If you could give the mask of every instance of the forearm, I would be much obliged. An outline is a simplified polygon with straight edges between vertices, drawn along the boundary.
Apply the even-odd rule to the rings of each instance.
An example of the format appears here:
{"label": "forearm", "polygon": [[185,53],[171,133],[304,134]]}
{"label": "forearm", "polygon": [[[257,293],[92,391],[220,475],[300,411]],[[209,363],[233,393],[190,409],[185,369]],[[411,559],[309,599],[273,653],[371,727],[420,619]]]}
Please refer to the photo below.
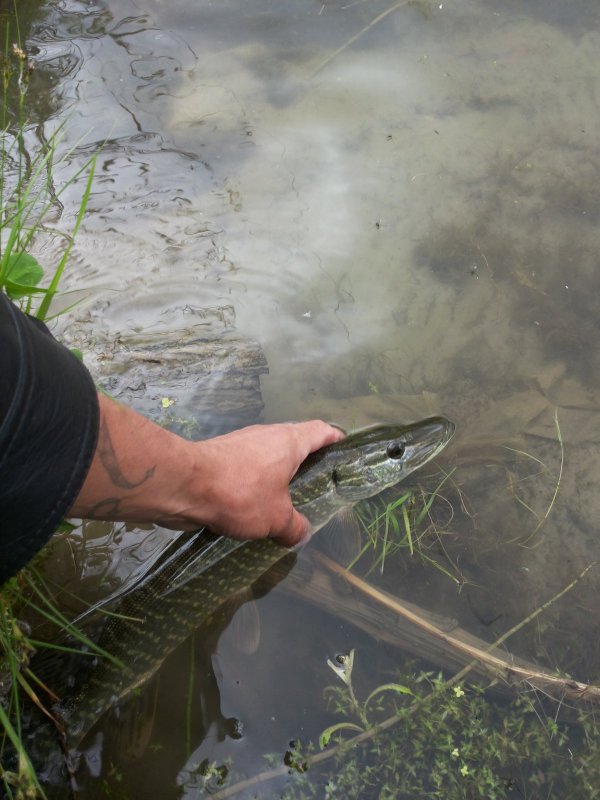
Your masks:
{"label": "forearm", "polygon": [[179,486],[186,471],[191,469],[191,443],[170,432],[134,411],[101,394],[99,398],[100,414],[98,442],[94,458],[85,482],[70,512],[71,516],[112,520],[145,522],[162,521],[166,523],[177,500]]}

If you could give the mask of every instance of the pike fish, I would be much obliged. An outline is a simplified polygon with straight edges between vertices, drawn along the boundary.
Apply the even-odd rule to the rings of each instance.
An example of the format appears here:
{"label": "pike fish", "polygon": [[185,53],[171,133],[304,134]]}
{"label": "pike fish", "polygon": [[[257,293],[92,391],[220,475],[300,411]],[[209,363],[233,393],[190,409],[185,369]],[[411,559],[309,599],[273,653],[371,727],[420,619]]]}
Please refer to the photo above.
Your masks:
{"label": "pike fish", "polygon": [[[116,610],[120,616],[109,618],[98,644],[110,657],[99,657],[86,678],[57,711],[63,720],[68,749],[76,749],[99,718],[111,707],[127,698],[135,689],[144,685],[156,673],[167,656],[198,627],[209,624],[231,599],[247,590],[291,550],[270,539],[240,542],[203,531],[191,538],[122,598]],[[314,533],[339,512],[396,484],[432,459],[446,446],[454,431],[454,425],[443,417],[434,417],[406,426],[378,426],[357,432],[310,455],[302,464],[289,485],[293,505],[308,518]]]}

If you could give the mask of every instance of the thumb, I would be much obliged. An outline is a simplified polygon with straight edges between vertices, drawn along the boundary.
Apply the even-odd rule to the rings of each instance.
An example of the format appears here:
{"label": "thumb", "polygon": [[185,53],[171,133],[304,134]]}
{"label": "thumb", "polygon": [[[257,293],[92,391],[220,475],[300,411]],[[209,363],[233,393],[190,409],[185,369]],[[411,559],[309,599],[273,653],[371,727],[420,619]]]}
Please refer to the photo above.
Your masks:
{"label": "thumb", "polygon": [[306,518],[295,509],[294,510],[284,531],[272,537],[281,544],[287,547],[293,547],[303,540],[310,533],[310,523]]}

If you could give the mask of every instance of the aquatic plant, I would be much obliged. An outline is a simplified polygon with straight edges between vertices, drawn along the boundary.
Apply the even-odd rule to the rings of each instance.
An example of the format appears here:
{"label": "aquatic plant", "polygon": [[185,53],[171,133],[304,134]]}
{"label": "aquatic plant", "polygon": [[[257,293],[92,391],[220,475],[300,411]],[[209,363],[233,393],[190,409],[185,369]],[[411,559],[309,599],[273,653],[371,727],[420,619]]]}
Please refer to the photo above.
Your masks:
{"label": "aquatic plant", "polygon": [[[522,690],[511,701],[478,684],[448,681],[442,674],[418,669],[416,664],[407,663],[391,682],[377,687],[361,702],[357,697],[347,663],[334,668],[344,685],[329,686],[324,692],[331,710],[343,720],[328,727],[319,738],[319,743],[292,741],[281,769],[271,755],[266,759],[269,769],[253,778],[211,793],[215,800],[236,797],[242,791],[261,792],[263,781],[288,774],[287,786],[276,794],[282,800],[336,800],[342,797],[352,800],[413,800],[417,798],[438,798],[442,800],[502,800],[517,797],[530,798],[565,797],[595,800],[600,797],[600,725],[591,707],[558,709],[541,695]],[[345,736],[360,732],[348,741]]]}
{"label": "aquatic plant", "polygon": [[[538,514],[514,491],[515,499],[530,513],[536,518],[537,522],[532,532],[527,535],[524,539],[519,539],[520,545],[527,546],[534,539],[549,517],[554,507],[560,488],[562,480],[564,465],[564,445],[558,415],[558,410],[555,409],[553,416],[560,456],[558,471],[552,496],[543,516]],[[518,455],[534,461],[545,472],[548,468],[542,461],[531,454],[523,451],[512,448],[505,448]],[[536,546],[540,544],[539,539],[536,544],[530,546]]]}
{"label": "aquatic plant", "polygon": [[416,555],[423,561],[441,571],[457,584],[460,580],[458,569],[451,570],[427,554],[425,545],[434,538],[439,541],[441,536],[440,528],[432,511],[435,503],[438,510],[444,505],[449,511],[448,525],[454,515],[452,505],[442,494],[442,488],[451,480],[454,469],[443,475],[434,488],[430,491],[423,484],[400,492],[393,490],[370,500],[362,502],[355,508],[361,530],[361,545],[359,551],[346,566],[351,570],[360,565],[367,575],[376,570],[383,574],[386,561],[400,551],[408,551],[411,556]]}
{"label": "aquatic plant", "polygon": [[[366,715],[372,726],[392,711],[399,720],[392,731],[377,733],[350,751],[341,744],[333,757],[334,765],[324,773],[311,771],[295,774],[290,785],[281,796],[285,800],[306,800],[317,797],[398,800],[426,797],[450,800],[553,797],[600,798],[600,742],[598,721],[589,709],[570,710],[561,715],[541,697],[526,692],[520,693],[510,702],[493,696],[480,685],[458,683],[451,686],[441,674],[409,669],[397,676],[393,684],[376,688],[359,706],[349,684],[329,688],[327,694],[331,707],[349,723],[355,720],[360,728]],[[321,745],[343,736],[342,729],[332,726],[321,735]],[[302,760],[302,752],[298,747],[294,758]]]}

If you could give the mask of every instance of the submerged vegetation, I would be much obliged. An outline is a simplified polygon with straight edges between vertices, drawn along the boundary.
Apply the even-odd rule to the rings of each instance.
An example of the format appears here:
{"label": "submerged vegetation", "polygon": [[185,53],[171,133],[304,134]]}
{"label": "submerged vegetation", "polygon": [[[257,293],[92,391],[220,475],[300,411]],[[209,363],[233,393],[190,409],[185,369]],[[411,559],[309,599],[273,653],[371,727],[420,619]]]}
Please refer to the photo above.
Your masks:
{"label": "submerged vegetation", "polygon": [[[440,519],[444,506],[449,515],[443,526],[450,525],[453,515],[453,505],[442,495],[442,489],[452,477],[453,470],[444,474],[432,491],[420,486],[399,492],[387,493],[359,504],[356,509],[359,524],[362,531],[360,549],[346,566],[351,570],[360,565],[366,576],[375,571],[383,573],[388,559],[401,551],[408,552],[410,556],[417,555],[422,561],[435,567],[457,583],[461,583],[458,571],[445,565],[428,555],[427,550],[431,540],[441,541]],[[435,518],[432,511],[435,502],[437,513]]]}
{"label": "submerged vegetation", "polygon": [[[285,800],[307,800],[318,797],[330,799],[344,797],[360,800],[412,800],[416,798],[439,798],[443,800],[498,800],[506,798],[600,798],[600,739],[598,735],[598,721],[590,708],[568,709],[561,712],[541,696],[524,691],[509,701],[491,697],[480,685],[457,683],[452,685],[440,674],[409,669],[396,677],[395,682],[375,689],[362,703],[357,700],[350,681],[327,690],[326,695],[333,710],[346,720],[322,733],[321,745],[331,740],[339,742],[332,752],[333,765],[325,770],[316,755],[314,769],[295,774],[293,780],[281,797]],[[351,726],[364,729],[367,722],[369,734],[353,748],[344,745],[343,737]],[[297,764],[309,762],[316,749],[313,744],[304,750],[298,747],[294,755]],[[384,731],[380,723],[394,716],[394,727]]]}
{"label": "submerged vegetation", "polygon": [[257,797],[265,796],[265,782],[288,774],[287,787],[276,795],[283,800],[333,800],[342,797],[352,800],[413,800],[417,798],[438,798],[442,800],[508,800],[512,798],[584,798],[594,800],[600,797],[600,752],[599,723],[591,706],[557,708],[556,704],[525,688],[509,700],[477,684],[446,679],[441,673],[419,670],[416,664],[409,664],[388,683],[373,689],[364,699],[358,698],[352,681],[353,652],[332,666],[343,684],[327,687],[324,694],[330,708],[340,720],[322,732],[318,743],[291,742],[282,767],[276,767],[277,757],[266,758],[270,768],[254,777],[222,788],[226,776],[220,772],[216,793],[214,778],[219,766],[211,763],[204,772],[214,800],[225,800],[249,790]]}
{"label": "submerged vegetation", "polygon": [[24,798],[33,798],[41,794],[41,787],[21,737],[21,689],[31,697],[36,697],[34,689],[27,677],[28,661],[34,649],[27,635],[27,627],[18,621],[13,610],[17,606],[20,589],[17,582],[14,578],[0,590],[0,648],[2,655],[0,666],[0,762],[5,765],[7,752],[11,747],[16,756],[11,770],[0,764],[0,780],[7,797]]}

